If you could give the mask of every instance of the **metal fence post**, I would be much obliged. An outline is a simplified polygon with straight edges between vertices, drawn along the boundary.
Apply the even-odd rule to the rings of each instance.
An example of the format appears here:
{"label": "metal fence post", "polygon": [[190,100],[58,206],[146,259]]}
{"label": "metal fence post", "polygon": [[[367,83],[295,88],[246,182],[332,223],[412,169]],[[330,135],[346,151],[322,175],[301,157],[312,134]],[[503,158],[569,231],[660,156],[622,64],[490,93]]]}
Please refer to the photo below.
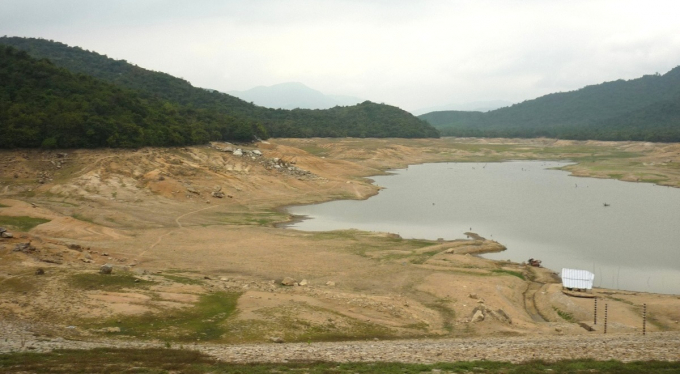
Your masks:
{"label": "metal fence post", "polygon": [[646,312],[647,306],[646,308],[646,304],[647,303],[643,304],[643,327],[642,332],[643,330],[643,335],[646,335]]}
{"label": "metal fence post", "polygon": [[608,333],[607,332],[607,328],[608,310],[608,305],[609,304],[605,303],[604,321],[604,334]]}
{"label": "metal fence post", "polygon": [[597,323],[597,297],[595,297],[594,300],[594,325],[598,324]]}

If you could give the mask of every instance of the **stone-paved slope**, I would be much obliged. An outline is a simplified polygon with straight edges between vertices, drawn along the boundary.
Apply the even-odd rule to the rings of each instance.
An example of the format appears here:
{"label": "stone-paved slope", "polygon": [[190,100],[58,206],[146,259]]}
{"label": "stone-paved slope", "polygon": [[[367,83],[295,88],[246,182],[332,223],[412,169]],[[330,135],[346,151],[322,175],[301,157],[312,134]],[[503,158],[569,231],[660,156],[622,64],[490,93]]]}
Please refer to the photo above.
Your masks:
{"label": "stone-paved slope", "polygon": [[[391,362],[426,363],[482,360],[511,362],[516,363],[534,360],[554,361],[572,359],[617,360],[625,362],[654,360],[671,361],[680,361],[680,333],[676,332],[651,333],[645,336],[638,334],[614,334],[606,335],[599,333],[593,335],[548,337],[538,336],[424,340],[366,341],[315,343],[299,343],[231,345],[199,344],[191,345],[184,348],[202,351],[223,361],[239,363],[262,362],[321,361],[342,362],[372,362],[376,361]],[[97,347],[143,348],[164,346],[163,342],[145,342],[129,340],[105,340],[79,341],[60,338],[42,338],[33,334],[29,324],[18,325],[0,321],[0,354],[15,351],[44,352],[59,348],[78,349],[89,349]]]}

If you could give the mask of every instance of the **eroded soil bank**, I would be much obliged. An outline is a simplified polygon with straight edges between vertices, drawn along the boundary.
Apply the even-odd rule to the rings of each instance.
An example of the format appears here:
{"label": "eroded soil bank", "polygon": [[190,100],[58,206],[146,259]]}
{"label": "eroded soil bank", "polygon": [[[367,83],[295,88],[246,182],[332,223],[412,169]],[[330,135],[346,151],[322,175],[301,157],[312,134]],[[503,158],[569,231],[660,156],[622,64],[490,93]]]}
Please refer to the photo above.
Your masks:
{"label": "eroded soil bank", "polygon": [[[680,144],[557,141],[548,139],[444,139],[430,140],[376,139],[281,139],[246,145],[213,144],[209,147],[125,150],[0,151],[0,223],[13,237],[0,239],[0,319],[5,331],[43,341],[121,339],[128,341],[196,343],[240,343],[417,338],[463,338],[489,336],[603,335],[602,324],[594,325],[594,300],[563,295],[557,277],[549,271],[520,264],[481,259],[473,254],[502,249],[502,244],[481,238],[451,242],[405,240],[393,234],[350,231],[311,233],[275,228],[275,224],[289,219],[279,207],[345,198],[364,199],[378,192],[366,177],[415,163],[446,161],[492,161],[526,159],[572,160],[577,163],[566,168],[576,175],[680,186]],[[677,333],[680,329],[680,297],[599,289],[600,308],[608,304],[608,334],[628,333],[641,336],[643,304],[647,304],[647,331]],[[112,275],[99,275],[101,265],[113,264]],[[0,340],[0,350],[16,349]],[[582,324],[596,328],[588,332]]]}

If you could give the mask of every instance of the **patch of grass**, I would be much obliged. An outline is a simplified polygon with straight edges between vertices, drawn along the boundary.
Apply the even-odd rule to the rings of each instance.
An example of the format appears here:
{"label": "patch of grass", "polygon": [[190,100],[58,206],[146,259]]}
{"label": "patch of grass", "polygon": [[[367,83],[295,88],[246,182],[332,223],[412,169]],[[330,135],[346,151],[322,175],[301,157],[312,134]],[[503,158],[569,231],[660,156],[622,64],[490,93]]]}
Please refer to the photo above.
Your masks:
{"label": "patch of grass", "polygon": [[335,328],[319,325],[310,325],[306,327],[303,334],[296,334],[286,335],[286,339],[291,341],[306,342],[337,341],[361,340],[378,338],[382,340],[392,339],[395,337],[388,328],[374,324],[356,320],[351,322],[349,327],[345,328]]}
{"label": "patch of grass", "polygon": [[433,256],[441,252],[441,250],[431,250],[433,251],[428,251],[419,253],[413,258],[410,261],[411,263],[416,264],[423,264]]}
{"label": "patch of grass", "polygon": [[4,208],[9,207],[9,206],[2,204],[0,204],[0,208]]}
{"label": "patch of grass", "polygon": [[75,213],[70,216],[73,218],[82,221],[92,223],[94,223],[93,219],[87,217],[83,215],[78,213]]}
{"label": "patch of grass", "polygon": [[302,146],[299,148],[313,155],[320,157],[324,157],[329,155],[328,150],[325,148],[314,145],[304,145],[306,146]]}
{"label": "patch of grass", "polygon": [[23,197],[30,198],[35,197],[36,193],[35,191],[29,190],[31,191],[27,190],[20,193],[18,194]]}
{"label": "patch of grass", "polygon": [[[668,325],[665,324],[658,319],[657,319],[655,315],[648,311],[646,316],[648,322],[662,331],[666,331],[670,329]],[[641,307],[640,310],[642,309]]]}
{"label": "patch of grass", "polygon": [[573,315],[573,314],[561,310],[555,307],[553,307],[553,308],[558,315],[563,319],[568,322],[574,323],[577,322],[577,321]]}
{"label": "patch of grass", "polygon": [[453,323],[455,320],[456,315],[454,310],[446,305],[446,300],[438,300],[437,302],[426,304],[425,305],[435,310],[440,313],[444,322],[443,323],[444,328],[450,333],[453,332]]}
{"label": "patch of grass", "polygon": [[49,353],[16,353],[0,355],[0,371],[7,372],[48,373],[119,373],[126,372],[149,373],[171,372],[194,373],[208,373],[207,367],[216,363],[214,359],[197,351],[185,350],[172,350],[159,348],[141,349],[120,349],[98,348],[90,350],[59,350]]}
{"label": "patch of grass", "polygon": [[26,232],[39,225],[50,221],[50,220],[25,216],[0,216],[0,226],[7,226],[19,231]]}
{"label": "patch of grass", "polygon": [[35,288],[35,280],[24,277],[16,277],[6,278],[0,277],[0,293],[27,293],[33,291]]}
{"label": "patch of grass", "polygon": [[220,340],[227,331],[223,322],[235,312],[237,301],[241,293],[216,292],[206,295],[202,295],[197,303],[191,308],[165,310],[161,313],[148,313],[137,316],[128,316],[122,319],[120,323],[117,322],[118,318],[112,319],[102,324],[94,324],[100,327],[119,327],[121,331],[116,335],[134,336],[140,338],[153,338],[168,341],[190,342],[199,341],[211,341]]}
{"label": "patch of grass", "polygon": [[489,361],[463,361],[429,364],[382,362],[357,362],[339,363],[315,361],[310,362],[241,364],[221,362],[212,357],[197,351],[159,348],[131,349],[98,348],[91,350],[57,350],[47,353],[12,353],[0,355],[0,368],[5,372],[22,372],[55,374],[70,373],[115,373],[126,372],[149,373],[184,373],[188,374],[227,373],[242,373],[263,374],[292,372],[315,374],[327,373],[340,374],[358,373],[417,374],[437,371],[453,373],[474,373],[478,372],[515,374],[524,373],[530,374],[551,372],[560,373],[594,372],[601,373],[674,373],[680,371],[680,362],[650,361],[642,361],[623,363],[619,361],[569,360],[554,362],[532,361],[520,364]]}
{"label": "patch of grass", "polygon": [[149,288],[147,287],[154,284],[157,282],[143,280],[136,277],[129,273],[113,274],[107,275],[96,273],[82,273],[71,275],[69,283],[74,287],[87,290],[120,291],[127,288],[131,289],[138,288]]}
{"label": "patch of grass", "polygon": [[[215,213],[217,224],[247,225],[271,226],[277,223],[284,222],[288,219],[288,215],[283,213],[275,212],[256,212],[254,213]],[[209,222],[206,226],[211,224]]]}
{"label": "patch of grass", "polygon": [[[63,206],[75,207],[79,207],[81,205],[65,201],[67,200],[64,198],[61,200],[50,199],[42,200],[42,201],[51,203]],[[51,194],[48,192],[46,192],[40,197],[45,197],[50,195],[56,197],[59,195]]]}
{"label": "patch of grass", "polygon": [[[317,307],[306,304],[303,309],[293,309],[285,307],[259,309],[257,313],[265,317],[265,320],[236,320],[226,321],[228,331],[226,342],[231,343],[240,343],[261,342],[272,336],[280,336],[287,342],[311,342],[361,340],[378,338],[382,340],[394,339],[395,335],[393,331],[386,327],[369,322],[361,321],[341,314],[329,309]],[[333,316],[333,318],[326,320],[311,321],[301,316],[317,313]]]}
{"label": "patch of grass", "polygon": [[358,241],[358,236],[367,234],[359,231],[350,229],[351,230],[340,230],[320,232],[316,232],[311,235],[310,239],[319,241],[323,241],[337,239],[342,239],[349,240]]}
{"label": "patch of grass", "polygon": [[203,285],[204,283],[203,281],[191,278],[176,275],[166,274],[168,273],[164,273],[160,274],[157,275],[159,275],[173,281],[174,282],[182,284],[191,285]]}
{"label": "patch of grass", "polygon": [[609,299],[620,302],[630,305],[634,306],[635,304],[632,302],[628,300],[616,297],[610,296],[608,296]]}
{"label": "patch of grass", "polygon": [[509,270],[503,269],[495,269],[491,272],[494,273],[504,275],[509,275],[517,277],[523,280],[526,280],[524,274],[520,272],[516,271]]}

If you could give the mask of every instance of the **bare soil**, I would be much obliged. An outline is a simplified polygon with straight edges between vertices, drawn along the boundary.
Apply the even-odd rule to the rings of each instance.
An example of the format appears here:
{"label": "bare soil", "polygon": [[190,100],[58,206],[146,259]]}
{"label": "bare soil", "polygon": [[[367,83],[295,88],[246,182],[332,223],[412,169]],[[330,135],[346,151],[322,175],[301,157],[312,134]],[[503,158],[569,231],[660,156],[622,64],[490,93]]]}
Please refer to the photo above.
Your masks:
{"label": "bare soil", "polygon": [[[208,313],[209,308],[199,309],[204,295],[238,294],[235,311],[196,317],[214,322],[224,333],[204,337],[215,343],[257,343],[279,338],[288,342],[413,338],[462,338],[500,336],[604,335],[602,314],[594,325],[594,300],[563,295],[558,277],[549,270],[515,263],[485,260],[474,254],[504,250],[502,244],[472,235],[472,239],[449,242],[405,240],[394,234],[351,231],[311,233],[276,227],[292,218],[280,209],[286,205],[314,203],[342,198],[365,199],[379,192],[367,177],[410,164],[446,161],[496,161],[514,159],[574,160],[566,169],[579,176],[619,179],[680,187],[680,144],[557,141],[549,139],[441,139],[435,140],[371,139],[281,139],[233,147],[247,151],[242,157],[223,151],[225,144],[187,148],[123,150],[0,151],[0,215],[18,223],[4,227],[15,237],[0,239],[0,318],[7,332],[18,326],[36,336],[84,340],[110,339],[173,340],[173,328],[150,328],[148,321],[170,315]],[[680,298],[676,296],[596,289],[601,314],[608,305],[608,334],[642,334],[643,303],[647,309],[646,332],[680,332]],[[117,326],[144,316],[144,335]],[[18,224],[23,216],[50,220],[22,232]],[[105,263],[115,266],[111,279],[97,273]],[[33,250],[15,251],[17,244],[29,243]],[[280,285],[285,277],[293,278],[297,286]],[[177,326],[177,336],[191,325]]]}

